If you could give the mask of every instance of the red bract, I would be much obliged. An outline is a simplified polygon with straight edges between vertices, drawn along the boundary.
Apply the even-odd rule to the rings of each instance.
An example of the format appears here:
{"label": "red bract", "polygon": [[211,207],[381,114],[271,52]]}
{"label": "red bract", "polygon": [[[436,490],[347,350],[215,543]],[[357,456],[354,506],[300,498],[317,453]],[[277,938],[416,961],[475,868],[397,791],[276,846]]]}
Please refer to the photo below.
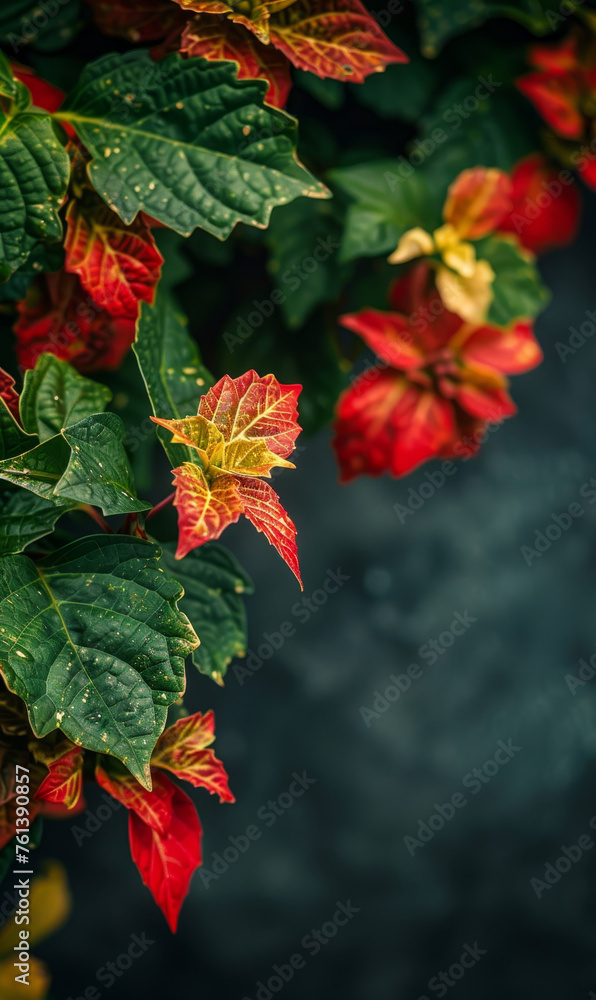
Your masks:
{"label": "red bract", "polygon": [[222,763],[208,747],[214,740],[214,721],[213,712],[209,711],[204,717],[199,713],[182,719],[167,729],[159,739],[152,755],[152,766],[169,770],[181,778],[188,781],[195,787],[204,787],[213,794],[218,794],[220,802],[234,803],[235,799],[229,788],[228,776]]}
{"label": "red bract", "polygon": [[578,188],[569,172],[556,170],[541,153],[535,153],[525,158],[516,165],[511,175],[512,188],[511,195],[513,206],[509,214],[500,224],[499,231],[515,233],[524,247],[537,254],[570,243],[576,236],[580,220],[581,200]]}
{"label": "red bract", "polygon": [[382,312],[370,309],[342,318],[343,325],[357,333],[377,355],[380,362],[363,375],[339,398],[334,443],[343,482],[364,474],[377,476],[387,472],[402,477],[430,458],[468,456],[477,451],[481,435],[487,424],[499,422],[517,411],[507,391],[508,382],[504,374],[517,374],[535,367],[543,357],[529,322],[522,321],[509,328],[467,323],[445,309],[433,285],[431,272],[427,264],[419,264],[395,285],[391,302],[398,312]]}
{"label": "red bract", "polygon": [[15,389],[15,379],[0,367],[0,397],[17,422],[20,423],[19,400],[19,395]]}
{"label": "red bract", "polygon": [[589,186],[596,188],[596,40],[586,31],[579,30],[554,45],[534,45],[529,52],[529,62],[536,70],[517,80],[517,86],[532,102],[554,133],[551,146],[564,161],[577,168]]}
{"label": "red bract", "polygon": [[57,759],[49,763],[49,773],[41,784],[36,793],[36,798],[43,801],[59,805],[64,805],[69,810],[74,808],[78,803],[82,793],[83,783],[83,752],[80,747],[75,746]]}
{"label": "red bract", "polygon": [[35,279],[25,299],[18,305],[19,317],[14,329],[17,337],[16,351],[18,360],[23,369],[33,368],[40,354],[48,352],[63,360],[69,361],[81,372],[117,368],[133,342],[135,334],[135,322],[127,319],[114,319],[106,310],[101,308],[83,288],[78,277],[62,270]]}

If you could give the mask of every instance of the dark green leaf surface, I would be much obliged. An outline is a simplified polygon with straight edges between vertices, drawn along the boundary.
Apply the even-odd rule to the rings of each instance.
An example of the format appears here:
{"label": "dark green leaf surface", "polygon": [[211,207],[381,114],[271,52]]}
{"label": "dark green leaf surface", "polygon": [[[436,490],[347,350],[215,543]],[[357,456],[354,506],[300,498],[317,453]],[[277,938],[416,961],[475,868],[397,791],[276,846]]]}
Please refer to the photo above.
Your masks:
{"label": "dark green leaf surface", "polygon": [[30,370],[25,373],[23,389],[20,400],[20,414],[24,428],[31,434],[37,433],[42,441],[54,436],[64,428],[94,413],[103,412],[113,395],[107,387],[81,375],[70,365],[48,353],[39,356],[34,370]]}
{"label": "dark green leaf surface", "polygon": [[22,487],[57,504],[64,504],[63,500],[54,495],[54,489],[66,469],[70,456],[70,448],[61,436],[57,435],[14,457],[0,461],[0,478]]}
{"label": "dark green leaf surface", "polygon": [[19,489],[15,491],[8,491],[0,494],[0,556],[21,552],[32,542],[52,532],[57,520],[73,505],[67,503],[62,507],[31,492]]}
{"label": "dark green leaf surface", "polygon": [[296,121],[283,113],[262,105],[267,86],[263,81],[237,80],[234,62],[212,62],[199,58],[183,59],[175,52],[156,64],[145,50],[109,55],[88,66],[57,117],[71,123],[93,157],[88,172],[97,191],[127,224],[142,211],[185,236],[199,226],[224,240],[239,220],[265,228],[272,208],[302,195],[325,197],[326,191],[298,162],[295,155]]}
{"label": "dark green leaf surface", "polygon": [[247,633],[244,595],[253,593],[252,581],[229,551],[217,543],[209,543],[190,553],[182,561],[174,558],[175,545],[164,546],[162,560],[167,573],[180,582],[184,589],[184,596],[180,602],[180,608],[187,615],[199,638],[200,644],[192,654],[193,661],[200,671],[220,683],[233,657],[246,655]]}
{"label": "dark green leaf surface", "polygon": [[184,659],[196,645],[196,636],[186,617],[176,608],[183,589],[159,570],[160,548],[139,539],[102,535],[74,542],[36,564],[25,555],[8,556],[0,561],[0,669],[9,688],[26,702],[33,731],[41,738],[58,728],[74,742],[90,750],[110,754],[120,759],[140,782],[150,788],[149,760],[154,746],[165,725],[168,706],[177,700],[184,689]]}
{"label": "dark green leaf surface", "polygon": [[51,117],[47,114],[22,111],[13,116],[0,112],[0,190],[2,194],[0,201],[0,281],[4,281],[24,263],[38,240],[56,240],[62,236],[62,226],[58,213],[66,192],[70,169],[68,156],[55,134]]}
{"label": "dark green leaf surface", "polygon": [[90,416],[63,430],[62,434],[72,449],[68,465],[62,477],[55,487],[55,494],[60,497],[67,497],[76,501],[101,507],[104,515],[131,513],[150,509],[152,505],[137,499],[133,472],[123,444],[127,432],[122,421],[115,413],[101,413]]}
{"label": "dark green leaf surface", "polygon": [[37,443],[37,438],[26,433],[16,421],[6,405],[4,400],[0,399],[0,459],[8,458],[17,455],[34,447]]}
{"label": "dark green leaf surface", "polygon": [[333,202],[300,199],[288,206],[276,210],[272,216],[266,239],[270,252],[268,264],[269,272],[282,298],[272,306],[280,308],[288,325],[293,328],[301,326],[318,306],[337,298],[348,275],[347,268],[340,265],[341,227]]}
{"label": "dark green leaf surface", "polygon": [[[154,307],[142,302],[134,348],[154,416],[177,419],[197,413],[201,397],[213,383],[213,378],[203,364],[196,344],[188,332],[186,319],[169,296],[161,294],[157,298]],[[159,428],[156,432],[174,468],[192,458],[192,449],[171,443],[171,434]]]}

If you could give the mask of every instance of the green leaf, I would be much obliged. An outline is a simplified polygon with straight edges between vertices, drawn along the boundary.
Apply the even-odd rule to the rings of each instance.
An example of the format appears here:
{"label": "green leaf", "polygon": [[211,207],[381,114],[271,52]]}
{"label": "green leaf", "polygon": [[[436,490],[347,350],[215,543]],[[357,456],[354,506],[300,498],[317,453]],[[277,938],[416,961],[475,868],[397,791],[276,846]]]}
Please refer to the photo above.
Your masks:
{"label": "green leaf", "polygon": [[16,421],[3,399],[0,398],[0,459],[10,458],[34,447],[38,441],[37,437],[27,434]]}
{"label": "green leaf", "polygon": [[397,118],[404,121],[417,123],[427,107],[432,96],[438,85],[438,75],[436,66],[420,56],[412,45],[408,45],[407,50],[410,61],[407,66],[388,65],[382,73],[371,73],[362,84],[350,84],[349,89],[358,103],[368,108],[383,119]]}
{"label": "green leaf", "polygon": [[282,298],[277,300],[287,324],[292,328],[300,327],[318,305],[337,299],[350,272],[340,265],[339,252],[341,245],[341,226],[333,202],[306,200],[301,199],[288,206],[277,209],[272,215],[266,239],[270,252],[268,270]]}
{"label": "green leaf", "polygon": [[224,547],[216,543],[209,543],[190,553],[182,561],[174,558],[175,544],[168,545],[163,548],[162,562],[168,575],[179,581],[184,589],[184,596],[180,602],[180,608],[188,617],[199,637],[200,645],[193,651],[192,660],[200,672],[207,675],[220,684],[233,657],[246,655],[247,645],[247,631],[244,595],[254,593],[252,581],[232,554]]}
{"label": "green leaf", "polygon": [[62,431],[62,435],[71,447],[72,451],[67,468],[54,490],[56,496],[69,498],[76,501],[101,507],[104,515],[133,513],[150,509],[152,505],[137,499],[133,472],[123,444],[126,434],[126,429],[121,419],[115,413],[102,413],[89,416]]}
{"label": "green leaf", "polygon": [[52,119],[48,114],[28,111],[19,111],[13,116],[0,111],[0,188],[2,195],[0,202],[0,281],[4,281],[24,263],[38,240],[56,240],[62,237],[62,224],[58,213],[65,196],[70,172],[69,157],[55,134]]}
{"label": "green leaf", "polygon": [[67,443],[61,436],[57,435],[31,448],[27,451],[0,461],[0,479],[5,479],[59,505],[65,502],[54,494],[54,489],[67,467],[70,456],[70,449]]}
{"label": "green leaf", "polygon": [[0,51],[0,96],[14,100],[17,95],[17,82],[13,74],[8,60],[4,53]]}
{"label": "green leaf", "polygon": [[333,170],[328,176],[332,184],[349,199],[341,256],[341,260],[348,261],[365,256],[376,256],[394,250],[401,235],[416,225],[431,231],[441,224],[441,211],[448,185],[453,178],[445,179],[444,184],[431,183],[426,171],[422,168],[414,169],[402,155],[398,160],[382,160]]}
{"label": "green leaf", "polygon": [[[489,18],[508,17],[516,20],[538,35],[546,34],[558,26],[557,19],[558,5],[549,0],[520,0],[515,4],[490,0],[418,0],[419,12],[419,25],[422,37],[422,49],[424,56],[434,57],[451,37],[479,26]],[[565,18],[573,12],[573,8],[579,8],[583,0],[572,1],[565,5]]]}
{"label": "green leaf", "polygon": [[42,441],[59,434],[62,429],[94,413],[103,412],[113,395],[107,387],[81,375],[68,362],[57,359],[53,354],[46,353],[39,356],[34,369],[26,372],[20,400],[20,415],[24,427],[30,434],[37,433]]}
{"label": "green leaf", "polygon": [[493,235],[475,244],[478,259],[487,259],[495,272],[495,279],[493,283],[493,300],[487,317],[488,321],[504,326],[518,318],[533,318],[544,309],[550,299],[550,292],[542,283],[538,270],[532,258],[517,245],[513,237]]}
{"label": "green leaf", "polygon": [[184,658],[196,647],[197,639],[188,619],[176,608],[183,589],[159,570],[160,548],[148,542],[123,536],[101,535],[73,542],[36,564],[25,555],[8,556],[0,561],[0,669],[9,689],[25,701],[34,733],[40,738],[59,728],[69,739],[88,750],[115,755],[146,788],[151,787],[149,762],[152,750],[165,725],[167,710],[184,692]]}
{"label": "green leaf", "polygon": [[55,502],[46,500],[28,491],[19,489],[3,492],[0,498],[0,556],[21,552],[32,542],[51,533],[58,519],[71,508],[72,504],[57,506]]}
{"label": "green leaf", "polygon": [[155,64],[148,52],[140,50],[106,56],[86,68],[79,83],[56,116],[71,123],[92,157],[88,173],[98,193],[129,224],[141,210],[185,236],[199,226],[224,240],[240,220],[265,228],[272,208],[302,195],[325,198],[327,191],[302,166],[295,157],[296,121],[283,113],[262,105],[267,83],[257,80],[236,80],[237,65],[230,62],[210,62],[201,58],[182,59],[176,52]]}
{"label": "green leaf", "polygon": [[64,251],[61,243],[46,243],[36,242],[25,263],[14,272],[7,282],[0,286],[0,301],[19,301],[25,298],[31,284],[37,275],[44,272],[56,272],[62,267],[64,260]]}
{"label": "green leaf", "polygon": [[[188,332],[186,319],[169,296],[158,294],[154,306],[142,303],[133,347],[147,391],[154,416],[179,419],[197,413],[201,397],[213,383],[213,377],[203,364],[196,344]],[[171,445],[171,435],[158,427],[157,434],[173,466],[177,466],[186,461],[192,461],[192,450],[184,445]]]}

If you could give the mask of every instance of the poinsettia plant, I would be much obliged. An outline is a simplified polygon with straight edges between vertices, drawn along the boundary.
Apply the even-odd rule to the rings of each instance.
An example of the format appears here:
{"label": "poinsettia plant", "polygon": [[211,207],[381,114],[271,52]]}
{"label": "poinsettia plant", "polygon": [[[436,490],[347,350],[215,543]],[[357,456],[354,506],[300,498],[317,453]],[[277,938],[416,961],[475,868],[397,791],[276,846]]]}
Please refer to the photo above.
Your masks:
{"label": "poinsettia plant", "polygon": [[[0,12],[0,323],[4,329],[0,390],[0,854],[6,872],[18,843],[16,766],[30,773],[32,841],[37,845],[42,819],[76,816],[84,806],[85,783],[94,783],[128,809],[131,857],[173,931],[202,853],[202,829],[195,806],[180,781],[234,802],[224,765],[214,754],[208,678],[223,687],[230,662],[247,651],[245,597],[252,589],[251,578],[220,539],[243,516],[266,537],[302,587],[295,525],[269,480],[294,467],[297,437],[330,425],[342,482],[366,475],[404,476],[431,459],[468,459],[478,451],[488,428],[517,413],[508,378],[531,372],[543,358],[534,323],[550,298],[539,271],[539,255],[572,242],[581,217],[583,182],[593,188],[596,50],[593,15],[579,10],[559,21],[543,3],[470,5],[427,0],[370,9],[358,0],[115,0],[78,0],[38,10],[29,0],[11,0]],[[187,670],[203,674],[206,705],[185,703]],[[498,30],[519,40],[509,67],[498,56]],[[470,30],[483,33],[483,45],[469,44]]]}

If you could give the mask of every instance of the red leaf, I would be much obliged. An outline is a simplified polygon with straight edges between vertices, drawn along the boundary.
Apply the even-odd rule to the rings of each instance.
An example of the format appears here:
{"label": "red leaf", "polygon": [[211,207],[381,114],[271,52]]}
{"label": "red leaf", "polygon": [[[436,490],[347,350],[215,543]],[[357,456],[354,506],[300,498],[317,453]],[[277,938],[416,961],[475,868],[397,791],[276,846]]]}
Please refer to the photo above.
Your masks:
{"label": "red leaf", "polygon": [[42,782],[36,793],[36,798],[47,802],[66,806],[68,810],[73,809],[78,803],[82,793],[83,785],[83,753],[80,747],[75,746],[56,760],[49,763],[49,773]]}
{"label": "red leaf", "polygon": [[176,493],[174,504],[178,510],[178,521],[179,537],[176,558],[181,559],[190,551],[210,540],[217,539],[229,524],[235,523],[243,512],[243,505],[238,494],[236,477],[229,475],[220,476],[210,482],[199,467],[186,462],[185,465],[173,470]]}
{"label": "red leaf", "polygon": [[479,327],[472,331],[461,347],[461,355],[467,365],[474,365],[506,374],[520,374],[536,367],[543,359],[543,353],[534,335],[532,324],[528,322],[520,322],[508,328],[489,326]]}
{"label": "red leaf", "polygon": [[303,590],[300,572],[296,542],[296,527],[281,504],[278,497],[269,484],[259,479],[247,477],[243,478],[237,477],[237,489],[243,504],[243,512],[257,530],[264,533],[268,540],[275,548],[294,574]]}
{"label": "red leaf", "polygon": [[33,368],[40,354],[48,352],[63,360],[69,361],[82,373],[103,369],[113,369],[119,366],[134,340],[136,324],[129,320],[116,320],[105,310],[101,308],[83,288],[78,277],[62,271],[38,277],[33,283],[25,299],[18,306],[19,318],[14,328],[17,337],[16,352],[19,363],[25,369]]}
{"label": "red leaf", "polygon": [[253,369],[234,379],[226,375],[201,398],[198,413],[214,423],[226,441],[226,469],[239,472],[243,467],[249,475],[262,474],[246,461],[244,450],[263,442],[272,454],[284,459],[294,450],[295,441],[301,430],[297,422],[297,402],[302,386],[297,384],[281,385],[272,373],[261,378]]}
{"label": "red leaf", "polygon": [[176,0],[185,11],[199,13],[229,19],[229,21],[243,26],[265,43],[269,43],[269,26],[270,12],[278,6],[287,4],[293,0],[253,0],[249,3],[238,3],[234,0],[227,3],[223,0]]}
{"label": "red leaf", "polygon": [[554,247],[567,245],[575,238],[579,225],[581,209],[581,198],[576,182],[565,183],[560,179],[561,172],[552,167],[539,152],[522,159],[512,171],[512,210],[499,226],[501,232],[515,232],[524,247],[537,254],[544,252]]}
{"label": "red leaf", "polygon": [[20,424],[19,399],[19,395],[14,388],[15,382],[14,378],[0,367],[0,396],[16,421]]}
{"label": "red leaf", "polygon": [[181,905],[188,892],[193,873],[202,862],[201,840],[202,828],[193,803],[185,793],[166,779],[162,779],[167,785],[163,795],[168,797],[172,815],[171,822],[166,832],[162,833],[148,825],[134,811],[129,814],[129,837],[131,854],[145,884],[150,890],[157,904],[161,909],[172,932],[176,931]]}
{"label": "red leaf", "polygon": [[285,105],[291,86],[290,65],[285,56],[271,45],[264,45],[251,33],[247,33],[244,29],[215,15],[206,14],[192,19],[185,28],[182,37],[180,49],[181,53],[187,56],[201,56],[213,61],[232,60],[238,64],[238,79],[264,79],[270,84],[264,101],[275,107],[281,108]]}
{"label": "red leaf", "polygon": [[140,301],[153,302],[163,260],[150,231],[140,217],[129,226],[124,225],[118,216],[98,197],[91,192],[85,191],[81,200],[71,199],[67,212],[67,232],[64,245],[66,250],[65,271],[78,274],[85,290],[91,294],[99,307],[105,309],[115,319],[137,320]]}
{"label": "red leaf", "polygon": [[270,486],[253,477],[268,474],[274,466],[293,467],[286,459],[293,449],[300,428],[297,422],[297,399],[302,386],[280,384],[272,374],[262,377],[252,370],[235,379],[225,376],[201,399],[198,414],[180,420],[152,419],[172,433],[174,441],[181,441],[196,451],[196,463],[188,462],[174,470],[176,493],[174,504],[178,509],[179,541],[176,556],[181,559],[187,552],[209,540],[219,537],[224,529],[244,513],[258,530],[263,532],[300,580],[295,539],[296,529]]}
{"label": "red leaf", "polygon": [[271,41],[298,68],[312,72],[323,78],[328,77],[353,83],[362,83],[369,74],[383,70],[388,64],[408,62],[408,57],[387,38],[375,20],[359,0],[336,0],[331,4],[325,0],[295,0],[290,5],[272,14],[270,22]]}
{"label": "red leaf", "polygon": [[64,93],[37,75],[34,70],[28,67],[11,63],[11,68],[15,78],[24,83],[31,93],[34,106],[52,113],[58,110],[64,99]]}
{"label": "red leaf", "polygon": [[205,748],[214,740],[214,721],[213,712],[209,711],[204,717],[200,713],[181,719],[165,731],[158,741],[152,756],[151,765],[172,771],[180,778],[188,781],[195,787],[203,787],[218,795],[221,802],[234,802],[235,799],[229,788],[227,774],[222,763],[216,757],[213,751]]}
{"label": "red leaf", "polygon": [[95,775],[98,784],[114,798],[123,804],[127,809],[131,810],[147,825],[158,832],[164,834],[169,828],[172,820],[171,783],[167,778],[158,772],[152,773],[152,780],[153,786],[151,792],[142,787],[132,775],[126,774],[112,776],[98,764],[96,768]]}

